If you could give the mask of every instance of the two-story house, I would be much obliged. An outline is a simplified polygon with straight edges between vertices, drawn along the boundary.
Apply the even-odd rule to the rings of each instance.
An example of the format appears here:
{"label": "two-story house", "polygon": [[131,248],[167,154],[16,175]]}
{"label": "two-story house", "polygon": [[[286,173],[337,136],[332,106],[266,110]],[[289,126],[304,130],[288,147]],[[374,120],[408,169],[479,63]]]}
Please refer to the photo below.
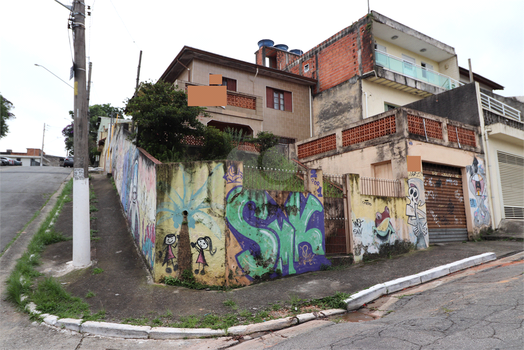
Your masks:
{"label": "two-story house", "polygon": [[350,124],[383,112],[459,86],[459,66],[454,48],[378,13],[372,10],[369,14],[303,54],[295,50],[286,51],[276,47],[263,46],[255,54],[257,63],[271,66],[281,70],[317,79],[313,92],[313,114],[314,134],[318,135]]}
{"label": "two-story house", "polygon": [[227,57],[185,46],[179,53],[159,79],[184,89],[189,85],[209,85],[209,74],[221,74],[223,79],[223,85],[227,86],[227,106],[207,107],[206,111],[211,117],[199,117],[203,124],[216,127],[221,130],[227,127],[238,130],[242,130],[244,135],[251,135],[256,136],[258,132],[268,131],[280,137],[281,143],[291,144],[295,142],[312,136],[312,114],[310,88],[316,84],[315,79]]}

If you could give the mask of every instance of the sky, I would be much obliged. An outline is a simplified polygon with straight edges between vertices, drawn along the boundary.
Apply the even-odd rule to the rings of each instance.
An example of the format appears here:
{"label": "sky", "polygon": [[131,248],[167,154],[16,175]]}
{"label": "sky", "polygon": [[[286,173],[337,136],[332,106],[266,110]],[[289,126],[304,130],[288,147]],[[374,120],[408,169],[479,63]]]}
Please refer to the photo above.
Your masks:
{"label": "sky", "polygon": [[[121,108],[134,92],[140,50],[143,51],[140,81],[156,81],[185,45],[237,59],[254,63],[259,39],[272,39],[277,44],[287,44],[290,49],[300,49],[305,52],[367,14],[368,6],[367,0],[278,1],[268,0],[261,2],[240,1],[100,0],[84,0],[91,8],[91,15],[86,20],[86,54],[93,65],[90,104],[109,104]],[[67,28],[69,11],[53,0],[8,0],[0,3],[0,94],[13,103],[15,119],[8,120],[10,133],[0,140],[0,151],[26,152],[26,148],[41,148],[45,123],[44,151],[50,155],[65,156],[64,138],[60,131],[71,122],[68,112],[73,106],[73,81],[68,79],[73,55],[71,31]],[[421,4],[411,1],[369,0],[370,9],[455,48],[460,66],[468,68],[468,57],[472,60],[473,71],[504,86],[504,90],[495,92],[504,96],[524,96],[524,1],[520,0],[443,0]],[[61,0],[63,4],[70,5],[72,0]]]}

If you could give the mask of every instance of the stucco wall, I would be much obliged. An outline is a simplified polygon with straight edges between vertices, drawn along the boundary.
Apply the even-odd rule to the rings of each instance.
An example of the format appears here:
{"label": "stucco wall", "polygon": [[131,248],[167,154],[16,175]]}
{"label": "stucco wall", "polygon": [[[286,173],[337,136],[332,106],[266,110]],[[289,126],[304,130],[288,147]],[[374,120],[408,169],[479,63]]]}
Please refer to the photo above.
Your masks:
{"label": "stucco wall", "polygon": [[[419,96],[391,88],[384,85],[374,83],[367,80],[362,80],[362,91],[367,93],[367,101],[368,105],[367,110],[367,118],[385,112],[385,103],[398,106],[403,106],[412,103],[421,99]],[[363,113],[365,119],[366,117],[366,97],[363,93]]]}

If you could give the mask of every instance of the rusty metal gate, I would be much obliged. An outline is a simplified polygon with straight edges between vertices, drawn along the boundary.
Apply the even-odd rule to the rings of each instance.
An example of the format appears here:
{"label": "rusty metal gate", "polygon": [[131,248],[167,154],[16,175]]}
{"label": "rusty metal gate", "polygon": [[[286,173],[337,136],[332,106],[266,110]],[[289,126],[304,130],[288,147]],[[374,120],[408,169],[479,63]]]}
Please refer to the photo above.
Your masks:
{"label": "rusty metal gate", "polygon": [[428,163],[423,163],[423,169],[426,204],[426,212],[430,243],[435,243],[459,241],[465,241],[468,239],[467,230],[467,225],[463,190],[461,169],[459,168]]}
{"label": "rusty metal gate", "polygon": [[347,199],[344,196],[343,175],[334,175],[324,174],[324,207],[326,247],[326,255],[343,254],[347,254],[346,220],[345,215],[344,203]]}

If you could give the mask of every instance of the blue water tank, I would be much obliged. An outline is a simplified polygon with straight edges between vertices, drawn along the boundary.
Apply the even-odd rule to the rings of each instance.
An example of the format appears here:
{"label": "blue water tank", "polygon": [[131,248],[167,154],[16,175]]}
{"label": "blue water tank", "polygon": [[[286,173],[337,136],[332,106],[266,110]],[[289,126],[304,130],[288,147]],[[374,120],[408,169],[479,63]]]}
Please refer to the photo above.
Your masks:
{"label": "blue water tank", "polygon": [[274,45],[274,41],[269,39],[263,39],[258,42],[258,47],[260,48],[264,46],[270,47]]}
{"label": "blue water tank", "polygon": [[303,51],[298,49],[289,50],[291,51],[289,52],[297,55],[303,55]]}
{"label": "blue water tank", "polygon": [[277,44],[279,45],[275,45],[274,47],[279,49],[282,50],[286,51],[288,50],[288,46],[284,44]]}

